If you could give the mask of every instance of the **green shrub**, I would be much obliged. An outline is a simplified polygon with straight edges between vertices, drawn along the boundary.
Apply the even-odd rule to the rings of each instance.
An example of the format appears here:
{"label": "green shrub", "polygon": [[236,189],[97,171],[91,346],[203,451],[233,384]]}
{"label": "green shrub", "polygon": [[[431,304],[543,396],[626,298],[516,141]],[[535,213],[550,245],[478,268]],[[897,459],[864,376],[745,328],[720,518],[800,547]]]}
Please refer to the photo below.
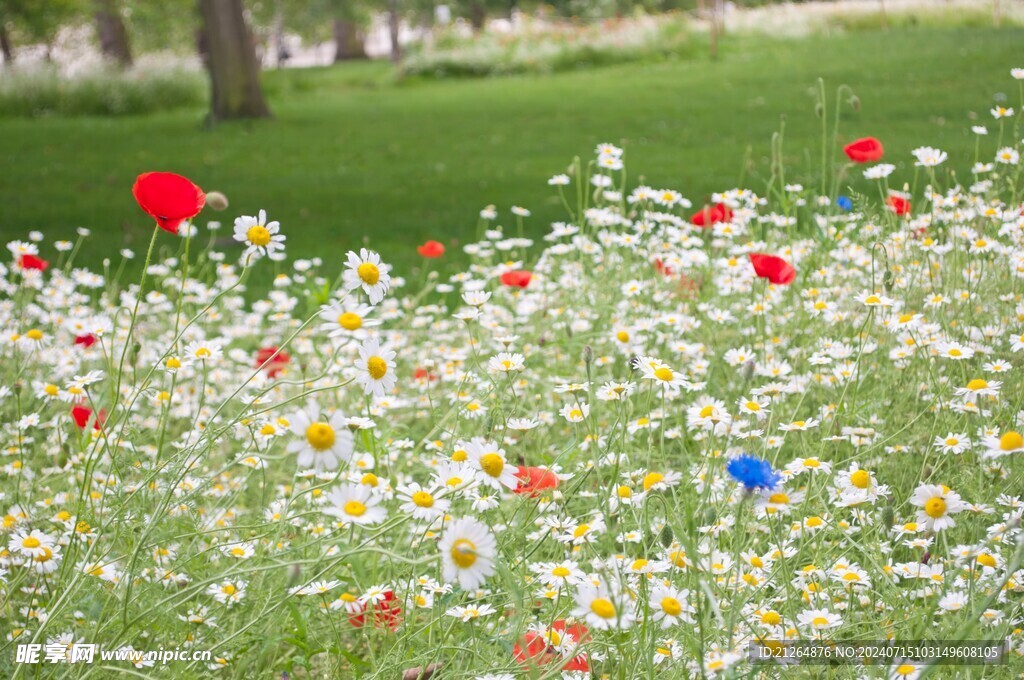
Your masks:
{"label": "green shrub", "polygon": [[148,61],[124,71],[94,69],[72,76],[62,74],[52,67],[40,66],[20,67],[3,71],[0,75],[0,117],[38,117],[51,115],[74,116],[114,116],[142,114],[173,109],[204,106],[208,98],[206,78],[200,69],[178,61],[167,66]]}
{"label": "green shrub", "polygon": [[627,62],[693,56],[699,44],[694,41],[687,18],[679,13],[585,23],[532,25],[515,34],[486,33],[469,38],[460,37],[450,33],[440,35],[430,44],[411,51],[403,65],[403,75],[431,77],[474,77],[528,73],[551,73]]}

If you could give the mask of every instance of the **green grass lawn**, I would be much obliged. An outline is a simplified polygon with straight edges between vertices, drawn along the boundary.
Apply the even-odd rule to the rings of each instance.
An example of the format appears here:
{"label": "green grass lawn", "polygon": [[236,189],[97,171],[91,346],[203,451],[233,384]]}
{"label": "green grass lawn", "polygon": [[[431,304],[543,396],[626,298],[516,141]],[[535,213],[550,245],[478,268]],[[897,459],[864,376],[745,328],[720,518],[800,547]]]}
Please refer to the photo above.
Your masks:
{"label": "green grass lawn", "polygon": [[911,148],[934,145],[950,151],[951,163],[966,171],[973,160],[975,140],[968,127],[975,121],[994,127],[988,109],[1000,91],[1017,107],[1018,93],[1008,70],[1023,64],[1024,29],[916,29],[781,41],[731,37],[719,62],[697,60],[626,65],[550,76],[448,81],[396,81],[388,65],[376,63],[266,74],[265,83],[276,119],[202,129],[202,111],[180,111],[130,118],[0,119],[0,232],[6,241],[40,228],[50,237],[70,237],[79,225],[101,234],[81,254],[93,266],[122,244],[143,251],[152,225],[134,204],[129,188],[138,172],[159,169],[184,173],[206,189],[227,193],[232,208],[217,216],[225,220],[263,208],[282,223],[292,256],[320,256],[339,267],[345,250],[366,242],[397,263],[414,262],[414,246],[429,237],[452,243],[475,232],[478,209],[493,202],[507,220],[510,204],[532,209],[527,231],[538,236],[564,215],[557,195],[545,183],[550,175],[564,171],[575,154],[588,158],[599,141],[624,145],[631,178],[682,191],[696,206],[713,191],[744,185],[762,192],[766,183],[771,135],[786,120],[787,181],[815,182],[820,155],[821,121],[815,116],[813,90],[818,76],[827,79],[830,95],[840,83],[849,84],[862,102],[859,112],[844,107],[839,142],[870,134],[884,140],[888,161],[908,166]]}

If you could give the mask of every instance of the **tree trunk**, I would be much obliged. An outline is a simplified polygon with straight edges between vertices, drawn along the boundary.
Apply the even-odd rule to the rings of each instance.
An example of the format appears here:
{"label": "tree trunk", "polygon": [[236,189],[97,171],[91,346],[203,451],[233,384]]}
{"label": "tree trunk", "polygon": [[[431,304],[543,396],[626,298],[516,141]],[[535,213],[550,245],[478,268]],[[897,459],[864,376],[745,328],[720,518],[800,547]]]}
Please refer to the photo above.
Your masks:
{"label": "tree trunk", "polygon": [[96,28],[102,54],[106,57],[114,60],[122,66],[127,67],[133,63],[127,31],[117,6],[115,0],[95,0],[95,14]]}
{"label": "tree trunk", "polygon": [[484,29],[486,22],[486,8],[483,2],[479,0],[474,0],[470,7],[470,20],[471,26],[474,32],[479,32]]}
{"label": "tree trunk", "polygon": [[245,118],[263,118],[271,115],[263,96],[260,84],[260,70],[256,57],[253,37],[244,19],[242,0],[198,0],[203,22],[203,34],[200,39],[201,51],[207,55],[205,60],[211,82],[211,121]]}
{"label": "tree trunk", "polygon": [[273,41],[275,53],[275,66],[280,69],[290,57],[290,56],[284,44],[284,15],[280,0],[275,3],[275,10],[273,26]]}
{"label": "tree trunk", "polygon": [[392,62],[397,63],[401,61],[402,54],[401,49],[399,33],[400,29],[400,18],[398,4],[398,0],[389,0],[388,7],[388,23],[391,53],[390,51],[390,57]]}
{"label": "tree trunk", "polygon": [[335,44],[334,64],[347,60],[366,59],[367,55],[363,42],[363,37],[356,22],[350,18],[335,18],[333,26],[333,32]]}
{"label": "tree trunk", "polygon": [[0,16],[0,52],[3,56],[4,63],[9,64],[13,63],[15,58],[12,44],[5,24]]}

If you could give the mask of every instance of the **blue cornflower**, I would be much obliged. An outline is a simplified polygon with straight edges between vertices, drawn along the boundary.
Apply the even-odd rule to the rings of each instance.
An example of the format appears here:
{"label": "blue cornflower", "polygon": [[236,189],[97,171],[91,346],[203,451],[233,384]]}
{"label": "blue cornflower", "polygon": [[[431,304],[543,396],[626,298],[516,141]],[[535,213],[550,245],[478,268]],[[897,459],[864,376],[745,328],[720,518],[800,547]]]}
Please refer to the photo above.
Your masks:
{"label": "blue cornflower", "polygon": [[728,473],[749,491],[760,488],[773,488],[780,482],[781,476],[773,470],[769,462],[748,454],[744,454],[729,461],[726,467]]}
{"label": "blue cornflower", "polygon": [[844,195],[842,195],[837,198],[836,203],[837,206],[844,211],[849,212],[853,207],[853,203],[851,199]]}

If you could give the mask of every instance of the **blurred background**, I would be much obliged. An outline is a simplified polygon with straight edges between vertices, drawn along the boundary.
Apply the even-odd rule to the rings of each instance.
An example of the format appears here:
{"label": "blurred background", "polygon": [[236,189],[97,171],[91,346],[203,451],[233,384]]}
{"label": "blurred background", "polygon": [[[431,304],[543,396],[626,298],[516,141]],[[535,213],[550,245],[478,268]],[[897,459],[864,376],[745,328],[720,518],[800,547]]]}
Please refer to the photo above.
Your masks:
{"label": "blurred background", "polygon": [[[231,201],[225,213],[205,211],[197,221],[223,220],[225,240],[234,216],[265,210],[282,224],[291,257],[321,256],[336,269],[345,250],[367,243],[400,265],[416,262],[415,245],[434,238],[454,249],[477,232],[479,210],[494,204],[500,225],[517,229],[512,205],[532,211],[523,226],[531,236],[546,233],[549,222],[565,218],[560,198],[545,181],[605,141],[624,147],[630,181],[679,190],[698,207],[715,191],[741,186],[763,193],[770,170],[772,136],[782,133],[787,182],[814,184],[820,176],[821,147],[873,135],[886,144],[886,161],[911,169],[910,150],[924,144],[943,148],[966,177],[980,149],[971,125],[1002,129],[989,110],[996,105],[1021,108],[1021,82],[1010,78],[1011,67],[1024,67],[1024,0],[843,0],[801,3],[707,0],[457,0],[0,0],[0,233],[7,241],[40,229],[50,238],[74,239],[79,226],[103,237],[81,251],[81,262],[94,266],[123,247],[144,250],[152,225],[133,203],[130,189],[136,174],[150,170],[176,171]],[[839,115],[838,139],[822,139],[823,106],[828,118]]]}

